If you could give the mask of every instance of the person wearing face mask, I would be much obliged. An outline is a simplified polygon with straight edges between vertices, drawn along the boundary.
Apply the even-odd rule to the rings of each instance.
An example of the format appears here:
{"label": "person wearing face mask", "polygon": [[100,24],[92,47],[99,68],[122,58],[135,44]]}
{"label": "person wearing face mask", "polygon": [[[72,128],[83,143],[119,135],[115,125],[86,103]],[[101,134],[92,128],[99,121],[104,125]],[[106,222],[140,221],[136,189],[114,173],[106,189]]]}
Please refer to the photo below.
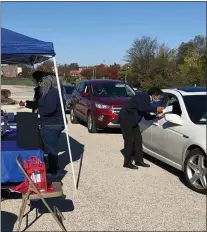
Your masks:
{"label": "person wearing face mask", "polygon": [[156,98],[155,96],[154,100],[151,96],[150,90],[152,89],[150,89],[148,92],[148,93],[150,96],[150,101],[152,105],[152,106],[157,107],[159,106],[162,99],[163,95],[161,94],[160,98]]}
{"label": "person wearing face mask", "polygon": [[[152,101],[159,101],[163,92],[158,88],[154,87],[145,92],[139,92],[127,102],[120,112],[119,117],[120,125],[124,141],[124,163],[123,167],[133,169],[138,169],[137,166],[148,167],[151,165],[144,163],[143,159],[142,138],[139,126],[139,122],[141,121],[143,117],[147,120],[151,120],[157,117],[163,117],[162,112],[165,107],[156,107],[152,105]],[[133,155],[135,158],[135,165],[133,165],[131,160]],[[154,116],[150,115],[150,113],[154,113]]]}
{"label": "person wearing face mask", "polygon": [[[30,101],[28,100],[24,102],[22,101],[21,100],[19,104],[21,107],[25,107],[29,109],[32,109],[32,112],[35,112],[37,110],[38,106],[38,102],[40,98],[40,84],[43,78],[44,75],[45,77],[45,73],[42,71],[35,71],[33,74],[34,90],[34,96],[33,101]],[[49,73],[48,74],[49,76]]]}

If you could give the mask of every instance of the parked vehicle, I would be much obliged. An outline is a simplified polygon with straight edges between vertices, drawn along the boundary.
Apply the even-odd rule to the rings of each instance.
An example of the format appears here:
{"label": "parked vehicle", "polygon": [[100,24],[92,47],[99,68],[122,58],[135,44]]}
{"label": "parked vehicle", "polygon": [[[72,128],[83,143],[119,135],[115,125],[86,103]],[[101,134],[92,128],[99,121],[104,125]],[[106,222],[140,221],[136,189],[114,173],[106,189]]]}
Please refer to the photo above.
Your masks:
{"label": "parked vehicle", "polygon": [[66,105],[65,109],[66,113],[70,111],[71,104],[71,100],[72,94],[76,87],[75,85],[67,84],[65,85],[63,85],[65,99],[66,101]]}
{"label": "parked vehicle", "polygon": [[129,85],[117,80],[95,79],[97,80],[87,80],[80,83],[76,88],[72,95],[71,105],[71,109],[70,118],[72,123],[78,123],[78,119],[82,121],[87,122],[88,131],[91,133],[96,133],[98,129],[111,128],[119,128],[118,115],[121,109],[124,105],[131,97],[135,95],[134,91]]}
{"label": "parked vehicle", "polygon": [[200,193],[207,193],[207,166],[206,143],[207,110],[207,96],[206,87],[188,87],[180,89],[169,89],[163,90],[164,94],[160,104],[165,107],[172,106],[172,112],[166,113],[165,118],[148,121],[143,119],[140,124],[140,128],[142,132],[143,144],[144,152],[184,172],[185,179],[188,186],[192,189]]}

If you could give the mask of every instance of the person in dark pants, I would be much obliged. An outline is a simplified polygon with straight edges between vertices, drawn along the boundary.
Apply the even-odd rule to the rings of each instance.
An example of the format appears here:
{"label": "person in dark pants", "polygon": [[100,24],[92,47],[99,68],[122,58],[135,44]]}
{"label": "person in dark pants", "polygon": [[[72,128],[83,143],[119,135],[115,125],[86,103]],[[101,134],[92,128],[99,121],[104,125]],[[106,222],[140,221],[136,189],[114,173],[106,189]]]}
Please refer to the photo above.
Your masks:
{"label": "person in dark pants", "polygon": [[38,113],[40,116],[39,120],[40,124],[40,134],[48,155],[48,164],[49,166],[47,172],[50,176],[57,176],[59,168],[58,165],[58,150],[57,152],[58,145],[58,141],[62,131],[64,130],[64,124],[62,111],[60,101],[56,78],[53,74],[48,76],[44,77],[40,87],[40,91],[41,97],[38,103]]}
{"label": "person in dark pants", "polygon": [[[162,114],[156,115],[156,113],[161,113],[164,108],[162,107],[154,107],[150,104],[153,100],[158,101],[161,97],[162,91],[158,88],[152,88],[147,92],[139,92],[127,102],[120,112],[119,116],[120,124],[121,129],[124,141],[124,168],[137,169],[139,168],[137,166],[149,167],[150,165],[146,164],[143,160],[142,137],[139,126],[139,123],[144,116],[146,120],[151,120],[157,117],[162,117]],[[133,165],[131,160],[132,156],[135,156],[135,165]],[[156,116],[151,116],[150,113],[155,113]]]}

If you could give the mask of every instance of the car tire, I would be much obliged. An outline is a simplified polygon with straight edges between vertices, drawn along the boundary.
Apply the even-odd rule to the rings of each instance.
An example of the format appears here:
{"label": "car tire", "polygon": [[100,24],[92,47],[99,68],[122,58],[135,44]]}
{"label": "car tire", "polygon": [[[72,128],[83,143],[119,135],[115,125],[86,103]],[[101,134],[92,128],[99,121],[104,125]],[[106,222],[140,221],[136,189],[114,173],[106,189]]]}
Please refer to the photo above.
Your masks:
{"label": "car tire", "polygon": [[91,133],[97,133],[97,130],[96,125],[91,113],[88,113],[87,120],[87,124],[88,132]]}
{"label": "car tire", "polygon": [[70,114],[70,120],[72,124],[77,124],[78,122],[78,120],[74,113],[74,109],[72,108],[71,107]]}
{"label": "car tire", "polygon": [[190,188],[195,191],[202,194],[207,194],[207,157],[206,155],[201,149],[197,148],[191,151],[186,158],[184,165],[184,174],[186,182],[189,187]]}

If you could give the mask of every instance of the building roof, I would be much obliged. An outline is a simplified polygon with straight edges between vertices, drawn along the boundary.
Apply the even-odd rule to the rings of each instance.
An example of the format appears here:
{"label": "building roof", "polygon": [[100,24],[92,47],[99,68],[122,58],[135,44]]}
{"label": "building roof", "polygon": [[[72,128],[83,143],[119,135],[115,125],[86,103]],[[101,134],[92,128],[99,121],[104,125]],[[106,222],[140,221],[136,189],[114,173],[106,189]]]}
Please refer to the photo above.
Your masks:
{"label": "building roof", "polygon": [[71,71],[69,72],[75,75],[79,75],[81,73],[77,70],[72,71],[74,70]]}
{"label": "building roof", "polygon": [[17,66],[15,65],[5,65],[7,66],[2,66],[1,69],[2,72],[17,72]]}

